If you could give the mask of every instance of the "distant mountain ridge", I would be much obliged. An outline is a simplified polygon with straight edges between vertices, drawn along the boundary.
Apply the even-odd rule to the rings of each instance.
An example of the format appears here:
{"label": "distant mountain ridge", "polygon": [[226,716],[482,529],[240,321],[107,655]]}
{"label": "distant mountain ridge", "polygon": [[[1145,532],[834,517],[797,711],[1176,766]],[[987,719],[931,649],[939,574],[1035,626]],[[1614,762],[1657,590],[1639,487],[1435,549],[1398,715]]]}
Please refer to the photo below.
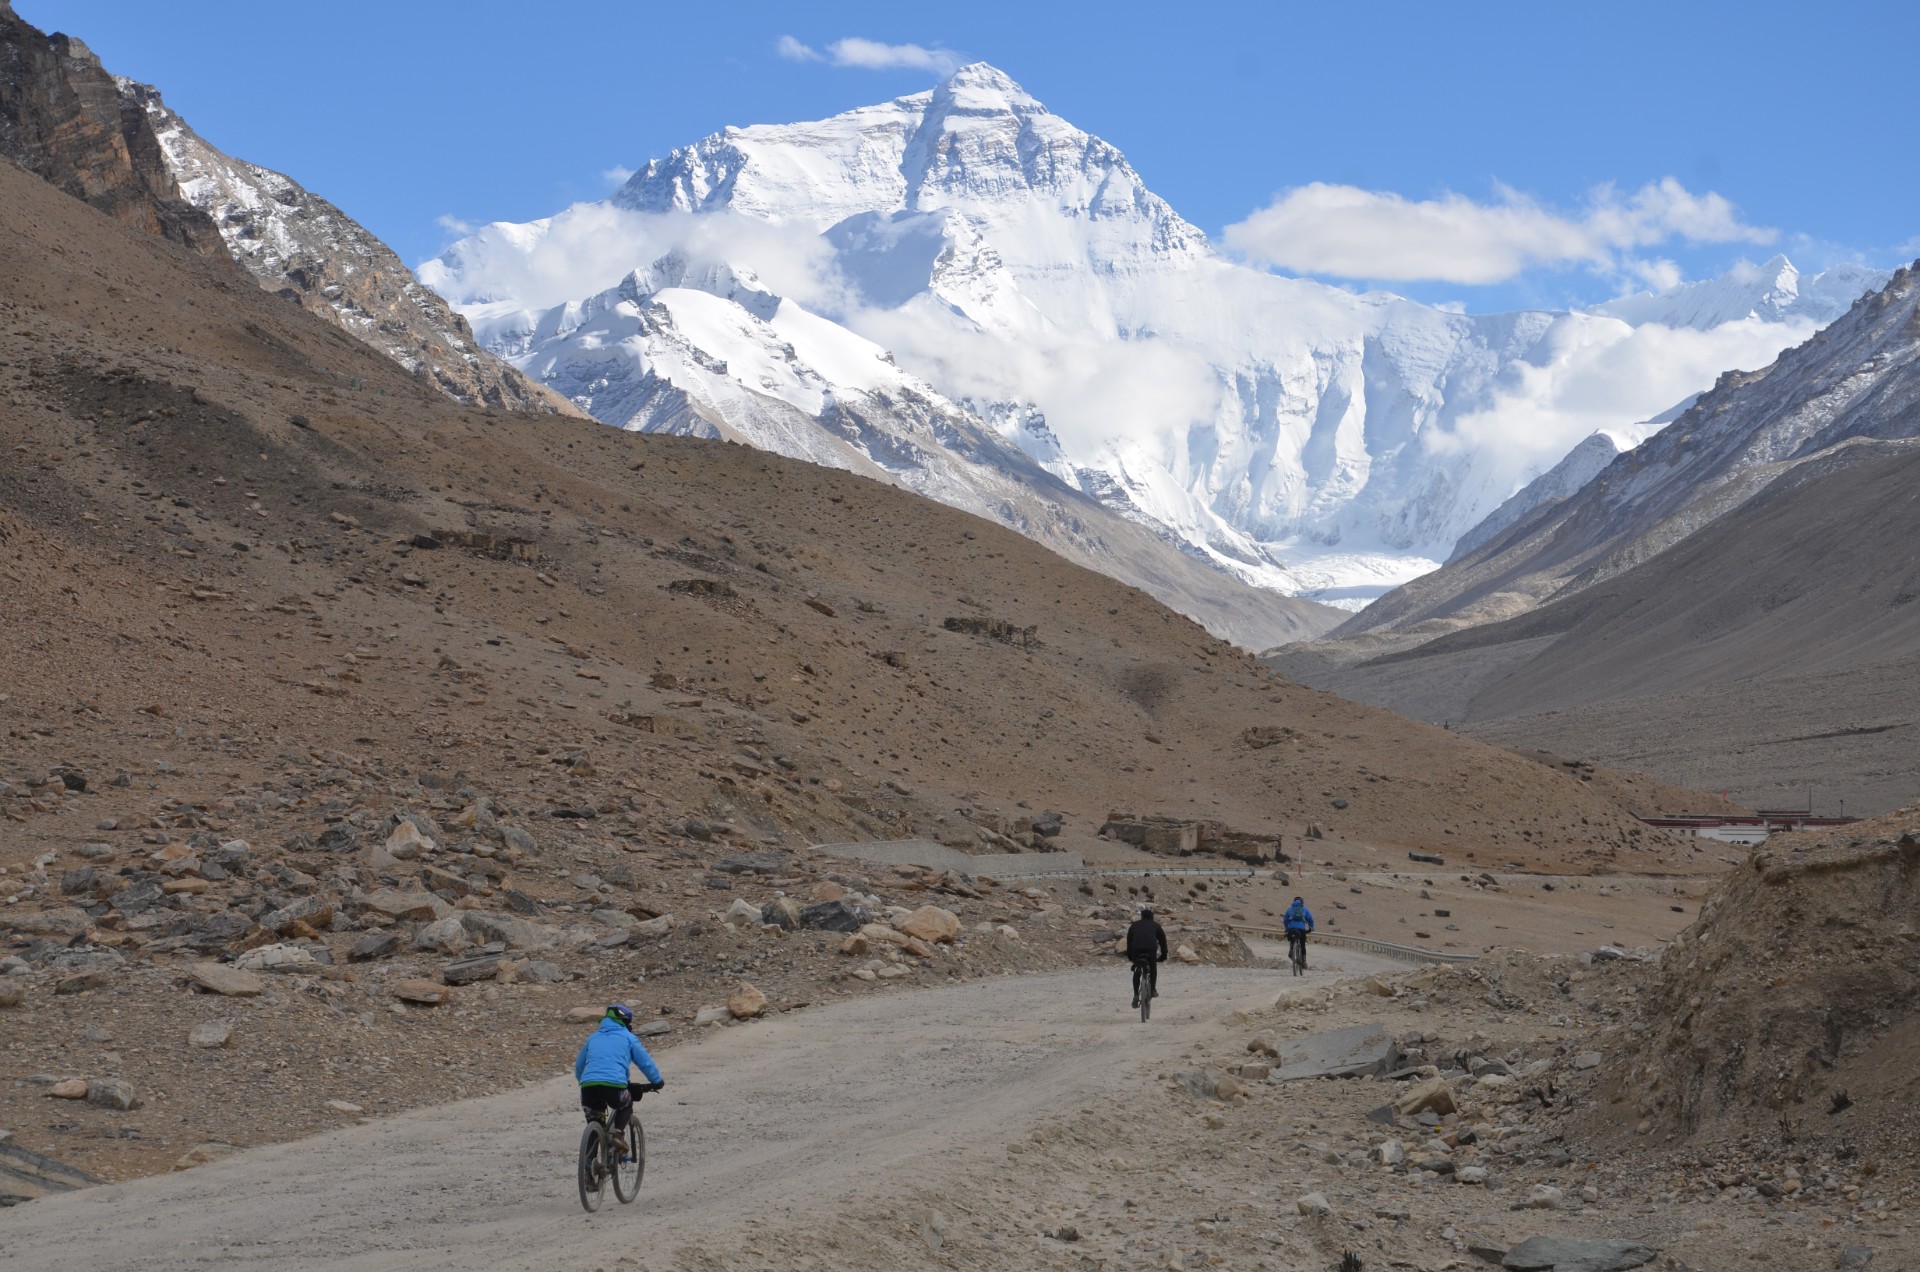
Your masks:
{"label": "distant mountain ridge", "polygon": [[[818,404],[867,394],[872,349],[959,411],[1012,444],[1061,486],[1088,494],[1249,585],[1320,597],[1353,607],[1444,560],[1459,537],[1564,454],[1472,441],[1474,427],[1522,392],[1539,368],[1634,335],[1627,319],[1592,313],[1461,314],[1253,270],[1227,259],[1146,184],[1117,148],[1053,114],[999,69],[974,63],[931,90],[810,123],[730,128],[647,164],[608,199],[527,224],[486,226],[421,267],[421,277],[468,315],[485,344],[608,423],[635,428],[731,427],[757,444],[832,463],[848,435]],[[698,301],[648,291],[674,318],[675,339],[603,324],[627,280],[700,237],[701,266],[684,284],[744,310],[726,321]],[[1800,307],[1758,316],[1740,347],[1755,366],[1819,322],[1825,289],[1812,286]],[[866,410],[866,455],[932,497],[973,506],[910,458],[885,460],[888,411]],[[743,227],[767,227],[808,269],[757,269]],[[768,426],[763,396],[790,375],[820,390]],[[1650,389],[1636,419],[1652,416],[1726,367],[1716,364],[1687,389]],[[817,338],[778,342],[753,327],[776,311]],[[592,262],[562,280],[527,281],[553,258]],[[761,348],[793,344],[770,381]],[[757,274],[754,305],[729,280]],[[688,393],[705,405],[689,414],[669,400]]]}
{"label": "distant mountain ridge", "polygon": [[1911,800],[1920,785],[1911,760],[1920,718],[1920,404],[1920,266],[1903,269],[1838,320],[1757,373],[1727,375],[1663,430],[1608,463],[1570,495],[1542,501],[1443,569],[1391,593],[1324,640],[1270,651],[1269,662],[1299,681],[1515,746],[1583,754],[1707,789],[1734,789],[1745,803],[1776,804],[1816,787],[1825,806],[1875,812]]}
{"label": "distant mountain ridge", "polygon": [[1429,623],[1471,624],[1572,594],[1646,561],[1734,510],[1799,464],[1832,458],[1828,453],[1854,440],[1920,437],[1920,319],[1915,319],[1916,281],[1912,267],[1896,271],[1885,287],[1857,300],[1846,315],[1756,373],[1731,373],[1641,445],[1611,458],[1576,489],[1530,508],[1437,571],[1392,592],[1335,631],[1337,637],[1406,629]]}

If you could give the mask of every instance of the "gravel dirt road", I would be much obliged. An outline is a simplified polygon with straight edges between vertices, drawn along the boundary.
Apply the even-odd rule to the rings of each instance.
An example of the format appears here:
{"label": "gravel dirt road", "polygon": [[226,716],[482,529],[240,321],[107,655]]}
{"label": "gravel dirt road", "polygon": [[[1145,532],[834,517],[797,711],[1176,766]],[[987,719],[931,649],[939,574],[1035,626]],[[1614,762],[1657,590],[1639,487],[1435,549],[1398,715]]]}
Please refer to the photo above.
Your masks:
{"label": "gravel dirt road", "polygon": [[909,1172],[917,1186],[967,1166],[1063,1108],[1085,1103],[1183,1057],[1230,1012],[1266,1006],[1280,993],[1320,988],[1342,976],[1407,965],[1322,946],[1306,979],[1263,970],[1166,966],[1160,1008],[1145,1027],[1127,1007],[1124,966],[976,982],[798,1012],[770,1022],[727,1029],[671,1055],[668,1092],[644,1101],[650,1165],[640,1202],[587,1215],[578,1204],[573,1173],[579,1126],[571,1081],[559,1080],[247,1152],[197,1169],[35,1202],[0,1216],[0,1265],[50,1271],[259,1267],[353,1269],[574,1268],[741,1235],[756,1221],[803,1227],[810,1216],[883,1193]]}

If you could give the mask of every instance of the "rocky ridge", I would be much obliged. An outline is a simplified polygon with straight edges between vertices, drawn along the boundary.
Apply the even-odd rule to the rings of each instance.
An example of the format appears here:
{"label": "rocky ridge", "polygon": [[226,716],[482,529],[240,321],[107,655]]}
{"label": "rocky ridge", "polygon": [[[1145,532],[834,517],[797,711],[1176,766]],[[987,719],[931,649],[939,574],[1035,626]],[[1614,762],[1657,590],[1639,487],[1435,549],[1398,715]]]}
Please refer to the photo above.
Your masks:
{"label": "rocky ridge", "polygon": [[459,402],[505,409],[574,414],[574,408],[478,347],[464,319],[419,282],[390,249],[337,208],[280,173],[230,158],[210,145],[164,104],[157,89],[108,73],[93,52],[75,36],[41,33],[0,0],[0,153],[116,219],[209,256],[228,255],[265,288],[329,320]]}

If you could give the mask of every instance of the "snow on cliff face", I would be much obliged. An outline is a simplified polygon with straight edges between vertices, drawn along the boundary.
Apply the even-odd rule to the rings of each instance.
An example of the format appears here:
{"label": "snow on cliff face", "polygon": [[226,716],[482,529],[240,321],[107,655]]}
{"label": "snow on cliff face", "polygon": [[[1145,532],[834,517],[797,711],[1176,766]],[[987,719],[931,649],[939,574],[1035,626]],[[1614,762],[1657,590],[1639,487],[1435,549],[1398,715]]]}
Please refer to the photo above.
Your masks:
{"label": "snow on cliff face", "polygon": [[[1819,320],[1805,305],[1684,331],[1632,314],[1531,313],[1473,316],[1252,270],[1222,257],[1142,181],[1116,148],[1056,117],[998,70],[977,63],[932,90],[812,123],[731,128],[647,165],[610,199],[525,225],[489,225],[420,269],[422,279],[462,307],[483,343],[611,425],[639,428],[692,427],[689,414],[790,454],[850,463],[834,405],[856,400],[867,423],[860,453],[874,459],[900,394],[934,403],[956,438],[991,431],[1008,445],[1001,453],[965,442],[969,463],[994,464],[1015,451],[1033,464],[1028,479],[1080,489],[1247,581],[1355,606],[1443,560],[1457,538],[1593,431],[1646,419],[1731,367],[1760,366]],[[907,446],[882,466],[928,495],[971,508],[977,494],[953,489]]]}

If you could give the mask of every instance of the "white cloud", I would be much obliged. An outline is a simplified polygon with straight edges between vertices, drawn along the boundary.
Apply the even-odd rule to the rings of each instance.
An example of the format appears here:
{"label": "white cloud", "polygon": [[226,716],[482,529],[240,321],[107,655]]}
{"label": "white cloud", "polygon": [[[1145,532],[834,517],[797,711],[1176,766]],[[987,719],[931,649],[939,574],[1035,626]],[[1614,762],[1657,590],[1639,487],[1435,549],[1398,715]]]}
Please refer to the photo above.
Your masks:
{"label": "white cloud", "polygon": [[1501,498],[1563,457],[1575,445],[1598,430],[1639,441],[1632,426],[1711,386],[1723,371],[1766,366],[1785,349],[1806,339],[1816,328],[1811,321],[1772,322],[1746,318],[1707,330],[1573,320],[1561,325],[1559,337],[1543,363],[1512,365],[1486,408],[1460,414],[1449,429],[1427,431],[1422,439],[1430,451],[1440,454],[1472,452],[1499,458]]}
{"label": "white cloud", "polygon": [[1649,278],[1665,276],[1661,262],[1641,262],[1633,252],[1677,239],[1693,243],[1772,243],[1777,232],[1743,223],[1732,203],[1716,193],[1694,194],[1670,177],[1625,194],[1608,185],[1592,192],[1585,207],[1571,214],[1551,209],[1510,188],[1498,187],[1494,203],[1480,203],[1454,193],[1419,202],[1394,193],[1317,182],[1285,191],[1265,208],[1225,230],[1226,244],[1253,262],[1299,273],[1389,281],[1425,280],[1477,285],[1505,282],[1529,268],[1579,266]]}
{"label": "white cloud", "polygon": [[731,264],[753,271],[773,292],[830,312],[846,304],[846,288],[832,264],[832,250],[825,240],[805,226],[783,226],[729,213],[639,213],[602,202],[577,204],[550,218],[522,225],[497,223],[478,228],[417,271],[426,284],[457,305],[506,302],[535,311],[593,295],[616,285],[627,275],[678,249],[698,264]]}
{"label": "white cloud", "polygon": [[824,55],[790,34],[782,34],[776,42],[776,50],[779,56],[785,59],[799,62],[824,61]]}
{"label": "white cloud", "polygon": [[603,181],[616,186],[625,184],[634,174],[634,170],[624,165],[617,164],[600,173]]}
{"label": "white cloud", "polygon": [[828,62],[835,66],[865,69],[908,69],[925,70],[944,77],[953,73],[963,62],[961,55],[937,46],[930,48],[914,43],[890,44],[861,37],[846,37],[830,43],[823,52],[790,35],[781,35],[776,43],[776,53],[784,59],[800,62]]}
{"label": "white cloud", "polygon": [[474,224],[449,214],[442,214],[436,218],[436,224],[450,234],[459,235],[470,234],[475,228]]}

